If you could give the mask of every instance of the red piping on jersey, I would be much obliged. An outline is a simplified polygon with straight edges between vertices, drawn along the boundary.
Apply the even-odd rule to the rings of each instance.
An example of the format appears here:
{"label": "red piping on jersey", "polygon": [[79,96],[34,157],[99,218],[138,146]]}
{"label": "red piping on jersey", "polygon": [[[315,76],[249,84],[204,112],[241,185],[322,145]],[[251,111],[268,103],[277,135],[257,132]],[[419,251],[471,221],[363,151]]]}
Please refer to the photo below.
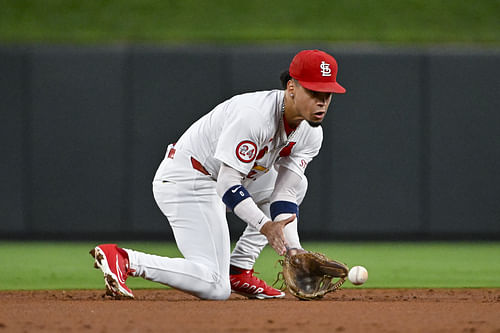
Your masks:
{"label": "red piping on jersey", "polygon": [[203,166],[199,161],[192,157],[191,158],[191,163],[194,169],[195,169],[206,175],[210,175],[210,174]]}
{"label": "red piping on jersey", "polygon": [[286,121],[285,114],[283,114],[283,118],[285,133],[286,131],[287,136],[291,134],[294,130],[293,128],[289,126],[288,122]]}
{"label": "red piping on jersey", "polygon": [[283,148],[281,150],[279,154],[280,157],[285,157],[290,155],[293,147],[296,143],[297,142],[288,142],[288,144]]}
{"label": "red piping on jersey", "polygon": [[[210,177],[210,174],[203,166],[199,161],[192,157],[191,158],[191,163],[193,168],[197,170],[206,175],[209,175]],[[171,159],[173,159],[175,155],[176,149],[172,147],[168,153],[167,157]]]}

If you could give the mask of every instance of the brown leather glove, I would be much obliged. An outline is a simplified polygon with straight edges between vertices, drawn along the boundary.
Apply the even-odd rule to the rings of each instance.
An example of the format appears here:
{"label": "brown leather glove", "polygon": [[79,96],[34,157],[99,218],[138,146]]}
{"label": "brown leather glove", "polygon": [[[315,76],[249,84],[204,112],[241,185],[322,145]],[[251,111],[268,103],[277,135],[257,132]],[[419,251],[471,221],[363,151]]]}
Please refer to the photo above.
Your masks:
{"label": "brown leather glove", "polygon": [[284,259],[279,261],[282,266],[283,270],[278,276],[278,281],[282,280],[291,294],[302,300],[311,300],[321,298],[328,293],[337,290],[345,281],[347,277],[349,269],[345,264],[331,259],[320,253],[314,252],[306,252],[293,255],[286,255]]}

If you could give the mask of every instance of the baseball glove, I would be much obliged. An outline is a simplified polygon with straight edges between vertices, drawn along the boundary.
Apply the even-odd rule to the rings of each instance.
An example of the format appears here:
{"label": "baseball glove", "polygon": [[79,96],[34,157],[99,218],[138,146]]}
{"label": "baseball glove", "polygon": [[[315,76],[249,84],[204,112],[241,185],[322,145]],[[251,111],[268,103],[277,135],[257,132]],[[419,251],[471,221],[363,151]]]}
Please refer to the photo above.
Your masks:
{"label": "baseball glove", "polygon": [[347,277],[349,269],[345,264],[328,258],[323,254],[315,252],[306,252],[290,256],[286,255],[284,259],[279,261],[283,270],[279,273],[275,284],[281,281],[281,290],[287,288],[291,294],[302,300],[311,300],[321,298],[328,293],[337,290],[345,281]]}

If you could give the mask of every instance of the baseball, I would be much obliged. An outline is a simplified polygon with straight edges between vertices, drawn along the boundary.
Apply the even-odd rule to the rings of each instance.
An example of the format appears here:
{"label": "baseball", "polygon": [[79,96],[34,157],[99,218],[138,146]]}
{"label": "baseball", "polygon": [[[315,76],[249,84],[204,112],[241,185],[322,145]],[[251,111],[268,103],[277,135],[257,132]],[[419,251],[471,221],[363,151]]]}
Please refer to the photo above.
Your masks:
{"label": "baseball", "polygon": [[355,266],[350,269],[348,274],[348,278],[351,283],[355,285],[361,285],[367,281],[368,277],[368,272],[365,267],[361,266]]}

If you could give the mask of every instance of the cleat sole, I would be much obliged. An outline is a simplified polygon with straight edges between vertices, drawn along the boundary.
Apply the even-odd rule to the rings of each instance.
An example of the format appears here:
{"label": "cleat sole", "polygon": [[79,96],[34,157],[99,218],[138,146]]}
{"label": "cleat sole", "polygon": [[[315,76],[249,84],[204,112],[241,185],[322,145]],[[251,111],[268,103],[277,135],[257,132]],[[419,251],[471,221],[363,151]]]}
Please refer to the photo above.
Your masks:
{"label": "cleat sole", "polygon": [[101,270],[104,275],[104,279],[106,290],[106,295],[111,296],[117,299],[133,299],[134,295],[125,290],[118,285],[117,279],[111,271],[108,265],[104,255],[98,247],[96,247],[89,251],[90,255],[94,258],[94,267]]}
{"label": "cleat sole", "polygon": [[285,297],[285,293],[280,294],[282,295],[271,296],[263,294],[249,294],[242,292],[233,290],[231,291],[242,296],[246,297],[250,299],[257,299],[261,300],[266,299],[272,299],[283,298]]}

